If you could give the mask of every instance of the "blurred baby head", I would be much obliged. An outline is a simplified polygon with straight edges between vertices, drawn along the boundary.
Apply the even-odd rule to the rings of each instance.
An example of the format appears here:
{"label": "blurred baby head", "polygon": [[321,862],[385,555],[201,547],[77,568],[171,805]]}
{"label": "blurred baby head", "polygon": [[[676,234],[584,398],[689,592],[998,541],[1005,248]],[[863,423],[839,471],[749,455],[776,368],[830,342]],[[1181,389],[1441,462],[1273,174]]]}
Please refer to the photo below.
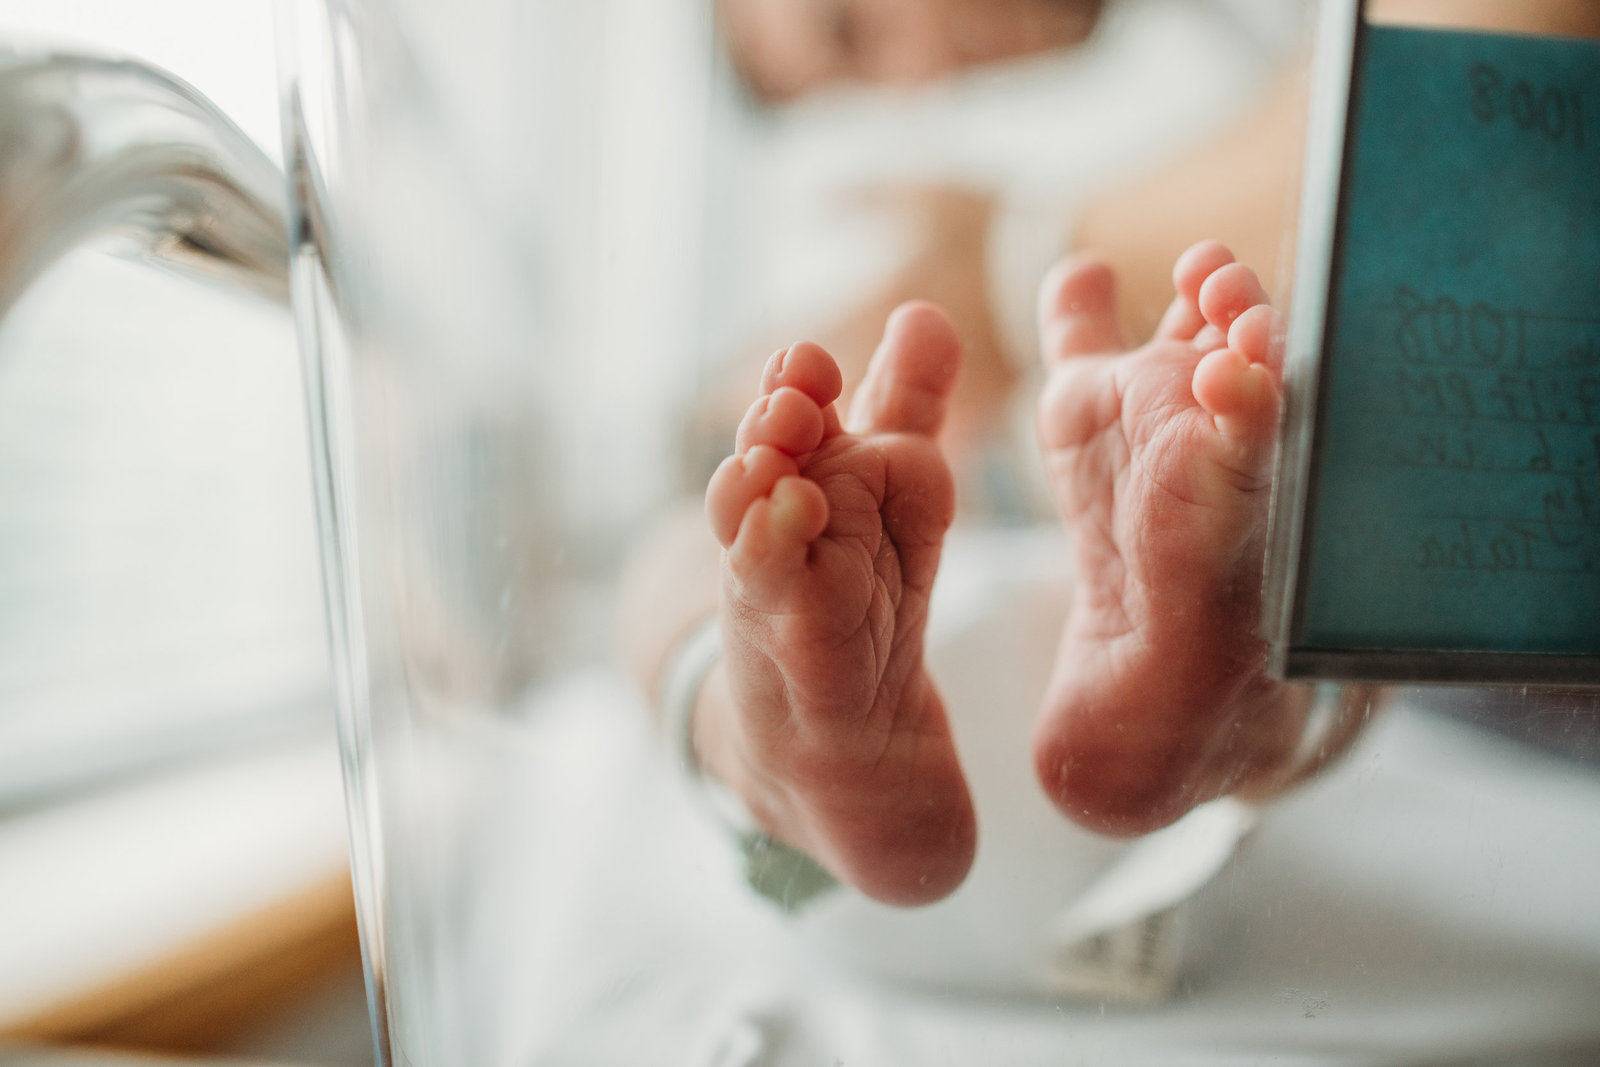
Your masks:
{"label": "blurred baby head", "polygon": [[757,94],[768,99],[789,99],[835,83],[868,82],[904,86],[925,83],[970,66],[1078,44],[1090,34],[1105,0],[717,0],[719,18],[738,72]]}

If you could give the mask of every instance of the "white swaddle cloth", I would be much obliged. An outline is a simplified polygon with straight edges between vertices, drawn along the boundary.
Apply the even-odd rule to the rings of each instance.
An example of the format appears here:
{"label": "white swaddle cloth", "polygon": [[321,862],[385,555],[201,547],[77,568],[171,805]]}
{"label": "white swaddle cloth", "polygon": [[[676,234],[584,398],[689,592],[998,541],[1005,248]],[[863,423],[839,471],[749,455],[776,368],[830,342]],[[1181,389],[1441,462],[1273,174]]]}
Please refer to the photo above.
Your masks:
{"label": "white swaddle cloth", "polygon": [[757,332],[804,333],[824,327],[885,281],[907,254],[905,231],[865,193],[933,186],[959,187],[994,197],[998,207],[990,238],[990,295],[1006,339],[1019,361],[1033,362],[1033,298],[1043,271],[1066,249],[1079,207],[1089,197],[1158,164],[1227,125],[1297,52],[1307,5],[1297,0],[1122,0],[1110,4],[1095,34],[1079,49],[971,73],[912,94],[850,89],[823,94],[772,113],[745,113],[721,154],[716,226],[749,245],[739,268],[716,280],[719,300],[735,320],[728,333],[736,341]]}

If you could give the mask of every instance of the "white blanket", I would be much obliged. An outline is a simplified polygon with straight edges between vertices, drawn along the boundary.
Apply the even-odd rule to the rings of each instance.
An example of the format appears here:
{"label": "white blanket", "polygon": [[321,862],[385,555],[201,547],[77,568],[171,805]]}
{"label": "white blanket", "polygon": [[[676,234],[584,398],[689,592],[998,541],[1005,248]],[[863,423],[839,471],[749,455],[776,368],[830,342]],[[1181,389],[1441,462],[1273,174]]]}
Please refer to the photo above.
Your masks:
{"label": "white blanket", "polygon": [[[1208,893],[1210,950],[1191,959],[1177,997],[1162,1005],[1132,1009],[871,978],[815,936],[823,914],[788,920],[741,888],[730,850],[687,799],[629,697],[599,684],[544,721],[528,745],[497,745],[509,773],[492,795],[502,818],[457,919],[453,932],[483,939],[432,944],[435,1011],[447,1015],[453,1002],[482,1064],[772,1065],[869,1064],[875,1067],[989,1064],[1407,1064],[1577,1048],[1600,1052],[1600,853],[1600,775],[1511,746],[1469,728],[1399,708],[1384,716],[1343,767],[1281,805]],[[943,939],[929,929],[924,958],[947,954],[946,975],[969,961],[980,981],[986,961],[972,953],[972,929],[951,928]]]}

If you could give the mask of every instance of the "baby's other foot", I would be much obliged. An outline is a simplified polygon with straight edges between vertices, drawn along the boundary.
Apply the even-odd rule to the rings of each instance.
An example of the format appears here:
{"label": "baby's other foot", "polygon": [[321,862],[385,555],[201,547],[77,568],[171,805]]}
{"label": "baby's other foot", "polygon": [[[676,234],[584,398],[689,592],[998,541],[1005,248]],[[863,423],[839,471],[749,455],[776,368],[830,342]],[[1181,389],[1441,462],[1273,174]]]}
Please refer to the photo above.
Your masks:
{"label": "baby's other foot", "polygon": [[1274,682],[1265,674],[1266,648],[1258,633],[1265,525],[1278,406],[1282,326],[1255,274],[1212,241],[1189,249],[1175,266],[1176,297],[1152,342],[1130,351],[1119,328],[1112,271],[1092,256],[1069,259],[1050,274],[1041,293],[1040,322],[1047,376],[1039,408],[1038,433],[1054,495],[1073,536],[1077,575],[1074,599],[1034,741],[1036,772],[1061,811],[1092,829],[1113,834],[1143,833],[1171,822],[1197,804],[1227,793],[1259,790],[1286,771],[1305,720],[1308,691]]}
{"label": "baby's other foot", "polygon": [[760,395],[739,429],[735,454],[722,464],[707,489],[707,512],[723,551],[720,612],[725,656],[708,679],[695,720],[695,747],[708,771],[736,790],[769,833],[815,858],[837,877],[876,899],[895,904],[929,903],[951,892],[964,878],[975,852],[976,823],[941,701],[922,663],[929,596],[955,503],[951,475],[936,442],[960,364],[960,342],[944,314],[930,304],[910,304],[896,310],[845,421],[834,410],[842,386],[839,368],[823,349],[804,342],[774,356],[764,372]]}

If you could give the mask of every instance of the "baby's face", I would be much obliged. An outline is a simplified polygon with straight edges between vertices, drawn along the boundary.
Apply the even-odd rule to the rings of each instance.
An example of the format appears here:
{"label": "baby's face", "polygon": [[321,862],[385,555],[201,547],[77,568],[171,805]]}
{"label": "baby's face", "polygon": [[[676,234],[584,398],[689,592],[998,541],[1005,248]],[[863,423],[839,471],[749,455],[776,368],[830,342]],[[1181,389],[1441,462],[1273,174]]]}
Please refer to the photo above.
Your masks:
{"label": "baby's face", "polygon": [[739,73],[761,97],[785,100],[837,82],[872,82],[906,86],[928,82],[968,66],[1078,44],[1090,33],[1105,0],[717,0],[720,18]]}

